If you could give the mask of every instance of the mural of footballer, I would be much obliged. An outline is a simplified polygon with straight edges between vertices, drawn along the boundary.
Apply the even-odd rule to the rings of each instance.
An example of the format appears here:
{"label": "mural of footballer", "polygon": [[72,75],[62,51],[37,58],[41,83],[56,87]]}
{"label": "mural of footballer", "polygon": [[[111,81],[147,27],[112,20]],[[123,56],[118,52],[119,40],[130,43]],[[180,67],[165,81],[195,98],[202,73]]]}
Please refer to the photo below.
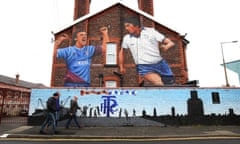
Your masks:
{"label": "mural of footballer", "polygon": [[106,43],[109,42],[108,30],[107,27],[102,27],[101,26],[100,31],[102,35],[102,45],[100,46],[87,45],[87,39],[88,41],[87,33],[84,31],[80,31],[82,30],[76,31],[73,35],[72,40],[75,45],[66,47],[67,48],[59,48],[60,44],[64,41],[67,40],[71,40],[69,36],[66,34],[64,34],[55,41],[54,49],[57,49],[56,57],[59,58],[63,58],[67,66],[67,70],[66,75],[64,79],[64,86],[69,87],[89,87],[90,85],[90,68],[93,55],[102,54],[102,52],[106,50]]}
{"label": "mural of footballer", "polygon": [[[171,70],[169,66],[166,61],[161,55],[159,48],[162,49],[163,51],[167,51],[167,50],[175,45],[171,40],[160,33],[153,28],[147,27],[141,27],[140,25],[140,21],[138,17],[129,17],[124,20],[124,25],[125,29],[129,32],[123,38],[123,40],[121,46],[122,47],[119,54],[120,68],[121,73],[125,73],[126,70],[123,66],[124,61],[123,58],[123,50],[129,48],[135,62],[137,71],[139,75],[143,77],[146,80],[151,82],[152,84],[162,86],[160,85],[170,84],[170,85],[175,83],[175,79]],[[159,47],[159,43],[161,44],[160,47]]]}

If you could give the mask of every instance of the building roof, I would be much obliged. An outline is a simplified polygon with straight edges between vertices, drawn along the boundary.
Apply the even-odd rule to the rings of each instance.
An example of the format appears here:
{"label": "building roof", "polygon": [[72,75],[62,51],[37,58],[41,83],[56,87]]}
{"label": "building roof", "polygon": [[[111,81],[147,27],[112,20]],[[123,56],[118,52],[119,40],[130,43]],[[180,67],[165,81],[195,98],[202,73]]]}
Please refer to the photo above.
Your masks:
{"label": "building roof", "polygon": [[[234,60],[236,61],[227,62],[226,64],[226,68],[231,70],[237,73],[238,75],[239,81],[240,83],[240,60]],[[223,64],[220,65],[223,66]]]}
{"label": "building roof", "polygon": [[0,83],[2,83],[13,86],[19,87],[30,88],[28,89],[35,88],[44,88],[48,87],[40,83],[33,83],[21,80],[18,80],[17,84],[16,82],[16,78],[12,78],[7,76],[1,75],[0,76]]}
{"label": "building roof", "polygon": [[167,27],[161,24],[160,23],[156,18],[149,14],[137,8],[130,7],[130,6],[125,3],[121,1],[116,1],[102,8],[101,10],[95,11],[79,18],[68,24],[54,31],[53,30],[53,34],[56,34],[76,24],[93,16],[98,14],[99,13],[103,12],[105,10],[118,4],[122,5],[134,11],[139,14],[144,16],[161,25],[167,28],[171,31],[178,33],[178,32],[175,31],[170,29]]}
{"label": "building roof", "polygon": [[240,76],[240,60],[237,60],[233,61],[226,63],[226,67],[231,70],[239,74]]}

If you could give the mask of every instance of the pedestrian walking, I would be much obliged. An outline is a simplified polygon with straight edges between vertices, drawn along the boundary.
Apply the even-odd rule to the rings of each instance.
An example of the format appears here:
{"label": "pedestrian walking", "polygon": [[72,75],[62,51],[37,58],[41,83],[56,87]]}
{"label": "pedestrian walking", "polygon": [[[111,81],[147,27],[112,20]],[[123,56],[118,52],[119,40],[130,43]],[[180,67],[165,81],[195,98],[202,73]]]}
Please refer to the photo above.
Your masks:
{"label": "pedestrian walking", "polygon": [[78,99],[78,96],[73,96],[75,97],[71,100],[70,105],[70,109],[69,114],[70,116],[66,124],[66,128],[68,129],[70,124],[72,120],[72,118],[79,129],[80,127],[80,125],[77,120],[76,113],[78,109],[81,110],[81,109],[78,105],[78,101],[77,103]]}
{"label": "pedestrian walking", "polygon": [[53,129],[53,134],[57,134],[58,132],[56,130],[57,125],[56,124],[56,113],[58,109],[58,100],[60,96],[60,93],[59,92],[55,92],[49,99],[48,97],[47,104],[47,114],[45,119],[42,125],[41,126],[40,130],[40,134],[47,134],[44,131],[45,128],[47,124],[51,124]]}

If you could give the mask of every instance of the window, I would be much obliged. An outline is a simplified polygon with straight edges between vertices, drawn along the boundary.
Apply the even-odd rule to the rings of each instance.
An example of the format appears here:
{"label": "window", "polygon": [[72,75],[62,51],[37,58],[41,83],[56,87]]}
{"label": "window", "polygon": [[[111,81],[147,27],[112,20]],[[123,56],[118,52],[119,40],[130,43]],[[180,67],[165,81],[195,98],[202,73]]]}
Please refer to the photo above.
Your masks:
{"label": "window", "polygon": [[119,86],[119,78],[116,76],[108,76],[104,77],[104,86],[110,88],[115,88]]}
{"label": "window", "polygon": [[218,92],[212,92],[212,103],[215,104],[220,104],[220,97]]}
{"label": "window", "polygon": [[109,81],[105,81],[105,82],[106,85],[104,86],[109,87],[117,87],[117,82],[113,80],[107,80]]}
{"label": "window", "polygon": [[115,43],[107,43],[106,54],[106,64],[109,65],[116,65],[117,63],[117,52],[116,54],[117,48],[117,44]]}

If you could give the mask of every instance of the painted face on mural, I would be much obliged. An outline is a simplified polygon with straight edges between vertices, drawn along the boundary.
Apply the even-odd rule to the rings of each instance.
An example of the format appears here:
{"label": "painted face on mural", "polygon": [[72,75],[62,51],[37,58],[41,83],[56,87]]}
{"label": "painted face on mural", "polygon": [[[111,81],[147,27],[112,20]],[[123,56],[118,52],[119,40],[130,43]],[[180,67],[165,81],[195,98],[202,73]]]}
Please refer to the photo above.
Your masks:
{"label": "painted face on mural", "polygon": [[135,36],[139,36],[140,34],[140,28],[137,26],[135,26],[131,23],[124,23],[124,26],[125,28],[128,32],[129,33]]}
{"label": "painted face on mural", "polygon": [[76,43],[77,48],[78,47],[82,47],[86,45],[87,43],[87,33],[85,32],[78,32],[75,39]]}

